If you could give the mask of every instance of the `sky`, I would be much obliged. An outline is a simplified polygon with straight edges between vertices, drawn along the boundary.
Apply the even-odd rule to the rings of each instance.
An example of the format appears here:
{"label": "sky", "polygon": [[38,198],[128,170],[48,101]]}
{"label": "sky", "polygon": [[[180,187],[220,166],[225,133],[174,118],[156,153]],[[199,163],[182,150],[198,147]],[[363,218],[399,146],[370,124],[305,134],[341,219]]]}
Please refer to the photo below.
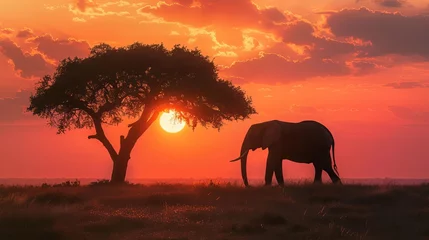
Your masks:
{"label": "sky", "polygon": [[[335,152],[340,178],[429,178],[429,3],[425,0],[233,0],[143,0],[116,1],[108,0],[21,0],[0,2],[0,178],[56,178],[60,177],[93,178],[110,178],[112,163],[107,152],[99,142],[87,139],[88,134],[94,134],[91,130],[76,130],[60,135],[43,120],[25,112],[35,83],[45,74],[52,74],[58,61],[67,57],[86,57],[90,47],[102,42],[115,46],[124,46],[137,41],[149,44],[163,42],[167,48],[179,43],[191,48],[197,47],[206,55],[210,56],[219,67],[220,76],[242,87],[251,98],[258,113],[245,121],[228,122],[220,131],[199,127],[194,131],[187,127],[179,133],[166,133],[156,121],[139,140],[131,156],[127,178],[240,178],[239,162],[229,163],[231,159],[238,157],[244,135],[251,124],[274,119],[293,122],[310,119],[319,121],[331,129],[336,143]],[[249,178],[264,178],[267,151],[259,150],[249,153],[248,174]],[[314,169],[312,165],[283,161],[284,176],[290,178],[314,178]],[[117,149],[120,135],[126,132],[125,123],[118,127],[106,127],[107,135]]]}

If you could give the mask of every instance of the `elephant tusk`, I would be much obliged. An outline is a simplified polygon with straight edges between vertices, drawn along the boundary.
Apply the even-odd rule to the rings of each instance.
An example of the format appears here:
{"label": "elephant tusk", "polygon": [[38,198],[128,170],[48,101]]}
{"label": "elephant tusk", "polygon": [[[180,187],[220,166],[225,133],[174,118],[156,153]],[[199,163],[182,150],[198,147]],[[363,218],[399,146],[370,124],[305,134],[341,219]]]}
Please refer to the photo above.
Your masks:
{"label": "elephant tusk", "polygon": [[230,161],[230,162],[234,162],[239,160],[248,152],[244,152],[241,156],[235,159],[231,160]]}

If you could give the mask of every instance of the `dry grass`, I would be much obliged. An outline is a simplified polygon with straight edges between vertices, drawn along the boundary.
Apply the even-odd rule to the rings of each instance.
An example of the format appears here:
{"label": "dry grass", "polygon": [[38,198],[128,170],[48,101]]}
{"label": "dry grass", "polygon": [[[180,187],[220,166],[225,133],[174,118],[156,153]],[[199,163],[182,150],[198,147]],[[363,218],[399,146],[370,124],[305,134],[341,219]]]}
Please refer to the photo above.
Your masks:
{"label": "dry grass", "polygon": [[411,186],[320,185],[316,186],[309,184],[292,184],[285,187],[259,187],[245,188],[228,184],[171,185],[167,184],[110,186],[105,184],[90,186],[66,185],[51,187],[0,187],[0,239],[168,239],[303,239],[429,239],[429,185]]}

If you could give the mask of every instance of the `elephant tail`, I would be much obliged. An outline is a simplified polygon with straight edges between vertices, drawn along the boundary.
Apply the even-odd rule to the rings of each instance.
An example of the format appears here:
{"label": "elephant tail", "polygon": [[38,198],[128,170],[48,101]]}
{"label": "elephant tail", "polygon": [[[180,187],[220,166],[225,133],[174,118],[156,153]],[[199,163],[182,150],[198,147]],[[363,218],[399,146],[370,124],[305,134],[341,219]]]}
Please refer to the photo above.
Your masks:
{"label": "elephant tail", "polygon": [[333,142],[332,143],[332,153],[333,161],[334,165],[333,163],[334,170],[337,174],[338,176],[340,175],[337,169],[337,167],[335,157],[335,150],[334,152],[335,146],[335,142],[333,136],[332,138]]}
{"label": "elephant tail", "polygon": [[335,157],[335,142],[334,137],[332,133],[327,127],[322,124],[322,125],[330,135],[332,139],[332,152],[333,166],[334,170],[338,176],[340,175],[337,169],[337,167]]}

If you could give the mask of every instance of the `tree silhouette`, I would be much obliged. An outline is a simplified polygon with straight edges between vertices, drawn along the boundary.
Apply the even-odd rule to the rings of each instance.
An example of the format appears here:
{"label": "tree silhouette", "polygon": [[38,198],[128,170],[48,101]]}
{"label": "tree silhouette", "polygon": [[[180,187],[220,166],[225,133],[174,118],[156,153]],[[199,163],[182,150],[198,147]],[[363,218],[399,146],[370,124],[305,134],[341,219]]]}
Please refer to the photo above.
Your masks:
{"label": "tree silhouette", "polygon": [[[131,152],[137,141],[163,111],[172,109],[177,111],[177,118],[182,119],[194,130],[198,123],[205,127],[210,126],[220,130],[225,120],[243,120],[256,112],[252,105],[252,101],[240,87],[235,86],[229,81],[219,78],[216,66],[207,56],[203,56],[198,49],[190,50],[183,46],[175,45],[170,51],[161,44],[146,45],[137,42],[128,46],[116,48],[103,43],[95,46],[91,49],[89,56],[85,58],[68,58],[61,61],[53,75],[46,75],[38,83],[36,87],[36,93],[30,97],[30,105],[27,110],[40,117],[48,119],[49,125],[57,128],[57,134],[64,133],[68,130],[86,128],[95,129],[95,134],[87,137],[100,141],[107,150],[113,162],[111,182],[124,182]],[[138,119],[129,125],[127,136],[120,136],[120,148],[116,150],[104,133],[103,125],[118,125],[126,118]]]}

